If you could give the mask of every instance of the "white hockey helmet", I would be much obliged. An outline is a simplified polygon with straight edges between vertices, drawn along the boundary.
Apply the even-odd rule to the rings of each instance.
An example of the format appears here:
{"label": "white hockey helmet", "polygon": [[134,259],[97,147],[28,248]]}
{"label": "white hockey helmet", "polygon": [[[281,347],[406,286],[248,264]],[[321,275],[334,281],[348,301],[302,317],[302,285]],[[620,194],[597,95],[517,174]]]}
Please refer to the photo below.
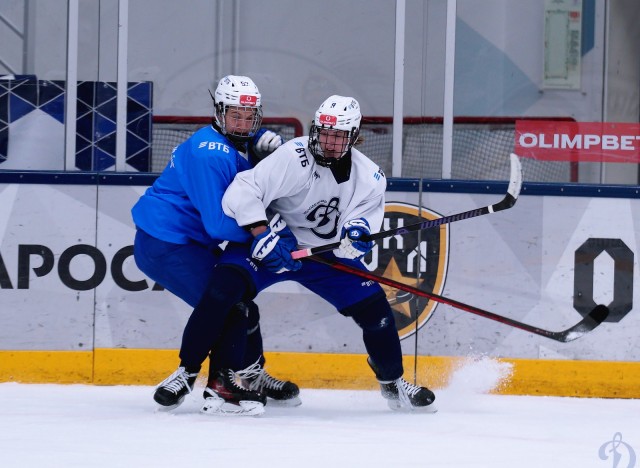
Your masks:
{"label": "white hockey helmet", "polygon": [[[324,101],[317,110],[311,126],[309,138],[309,149],[318,164],[325,167],[329,167],[338,159],[348,153],[358,137],[362,118],[358,101],[351,97],[333,95]],[[319,139],[320,132],[324,129],[331,130],[339,130],[345,132],[345,143],[342,149],[341,154],[337,157],[326,157]]]}
{"label": "white hockey helmet", "polygon": [[[261,95],[257,87],[251,78],[245,76],[227,75],[220,80],[213,96],[214,106],[214,116],[215,122],[222,132],[225,135],[236,141],[247,141],[254,137],[261,126],[262,120],[262,116]],[[244,111],[248,110],[252,111],[251,124],[249,128],[242,126],[242,128],[228,128],[227,122],[225,117],[227,112],[230,107]]]}

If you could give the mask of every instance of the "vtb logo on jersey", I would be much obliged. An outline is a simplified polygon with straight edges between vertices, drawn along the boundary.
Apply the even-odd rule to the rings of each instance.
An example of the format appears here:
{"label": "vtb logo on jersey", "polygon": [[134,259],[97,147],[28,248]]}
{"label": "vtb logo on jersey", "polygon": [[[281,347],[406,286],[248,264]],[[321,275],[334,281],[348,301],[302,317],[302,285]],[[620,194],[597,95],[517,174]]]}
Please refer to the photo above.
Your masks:
{"label": "vtb logo on jersey", "polygon": [[[389,237],[376,241],[376,246],[372,252],[365,257],[364,262],[368,268],[377,274],[414,287],[430,293],[439,294],[443,291],[447,270],[449,247],[449,226],[445,224],[435,228]],[[381,285],[385,291],[389,302],[392,307],[397,328],[401,339],[411,336],[428,321],[438,304],[423,297],[416,297],[409,293]],[[440,218],[440,214],[424,208],[420,211],[418,206],[399,202],[390,202],[385,204],[385,215],[382,231]]]}
{"label": "vtb logo on jersey", "polygon": [[253,95],[241,95],[240,94],[239,101],[241,105],[250,106],[256,106],[257,104],[257,97]]}
{"label": "vtb logo on jersey", "polygon": [[318,120],[321,125],[335,126],[337,123],[337,117],[332,115],[322,114],[321,113],[318,119]]}

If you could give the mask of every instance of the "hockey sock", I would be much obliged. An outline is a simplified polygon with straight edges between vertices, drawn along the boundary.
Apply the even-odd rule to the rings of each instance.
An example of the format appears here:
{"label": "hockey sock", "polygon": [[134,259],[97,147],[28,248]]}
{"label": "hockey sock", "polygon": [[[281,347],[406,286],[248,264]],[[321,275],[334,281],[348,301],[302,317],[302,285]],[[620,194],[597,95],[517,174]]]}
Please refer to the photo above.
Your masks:
{"label": "hockey sock", "polygon": [[210,365],[209,376],[213,375],[217,369],[228,369],[239,370],[244,368],[244,360],[247,337],[247,308],[241,303],[232,307],[231,311],[226,320],[220,337],[211,350],[210,355]]}
{"label": "hockey sock", "polygon": [[350,315],[362,330],[365,347],[371,359],[375,364],[376,378],[381,381],[392,381],[402,376],[403,372],[401,346],[391,307],[383,295],[378,295],[372,300],[363,301],[342,311],[343,315]]}
{"label": "hockey sock", "polygon": [[219,340],[227,319],[233,306],[242,300],[249,288],[244,276],[236,269],[223,266],[219,266],[214,269],[204,294],[200,301],[192,313],[184,330],[180,352],[181,361],[185,367],[197,367],[205,360],[210,350],[214,348]]}
{"label": "hockey sock", "polygon": [[[263,368],[266,360],[263,355],[263,343],[259,323],[260,316],[257,304],[252,301],[235,304],[234,309],[241,309],[245,315],[247,324],[233,330],[229,324],[225,325],[225,329],[221,341],[229,341],[229,344],[219,344],[211,351],[210,358],[210,376],[216,369],[227,368],[237,369],[230,365],[225,365],[224,360],[224,354],[219,351],[225,347],[237,348],[241,341],[245,342],[245,347],[243,363],[238,369],[245,369],[258,361]],[[242,332],[246,334],[246,340],[237,335]]]}
{"label": "hockey sock", "polygon": [[248,310],[248,323],[246,348],[245,357],[244,368],[248,367],[259,360],[260,365],[264,367],[265,360],[263,353],[263,344],[259,321],[260,317],[259,313],[259,309],[256,303],[252,301],[246,303]]}

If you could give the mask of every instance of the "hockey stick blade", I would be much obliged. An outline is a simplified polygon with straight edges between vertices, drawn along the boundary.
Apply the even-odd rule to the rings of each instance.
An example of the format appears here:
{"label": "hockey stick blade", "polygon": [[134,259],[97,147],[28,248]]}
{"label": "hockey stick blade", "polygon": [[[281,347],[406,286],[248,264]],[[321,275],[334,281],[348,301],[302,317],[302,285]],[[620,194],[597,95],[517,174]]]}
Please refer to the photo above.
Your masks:
{"label": "hockey stick blade", "polygon": [[[522,185],[522,168],[517,154],[511,153],[510,158],[511,170],[510,175],[510,179],[507,192],[504,197],[500,202],[480,208],[434,219],[372,234],[365,240],[374,240],[397,235],[402,235],[411,232],[437,227],[444,224],[447,224],[508,209],[514,206],[520,193]],[[292,252],[292,259],[299,259],[336,249],[340,246],[340,242],[335,242],[327,245],[299,250]]]}
{"label": "hockey stick blade", "polygon": [[572,327],[561,332],[552,332],[556,337],[552,339],[563,342],[569,342],[577,339],[588,333],[597,327],[606,319],[610,312],[607,306],[603,305],[598,305],[588,313],[582,320]]}
{"label": "hockey stick blade", "polygon": [[324,264],[341,271],[353,274],[360,277],[393,287],[400,290],[412,293],[413,295],[427,298],[436,302],[442,303],[467,312],[537,335],[561,342],[569,342],[577,339],[594,329],[604,321],[609,313],[609,309],[603,305],[598,305],[579,322],[566,330],[558,331],[551,331],[527,324],[489,311],[429,292],[423,291],[415,287],[344,264],[332,259],[323,257],[309,257],[309,260]]}

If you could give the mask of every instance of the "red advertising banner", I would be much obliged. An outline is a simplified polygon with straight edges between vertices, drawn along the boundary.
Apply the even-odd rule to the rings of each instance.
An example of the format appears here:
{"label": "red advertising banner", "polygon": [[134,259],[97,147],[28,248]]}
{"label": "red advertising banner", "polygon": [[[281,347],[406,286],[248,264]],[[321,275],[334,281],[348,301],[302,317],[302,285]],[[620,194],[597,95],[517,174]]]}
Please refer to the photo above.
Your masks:
{"label": "red advertising banner", "polygon": [[527,157],[544,161],[598,162],[640,163],[640,124],[630,123],[551,121],[517,120],[516,124],[515,137],[515,153],[522,157]]}

